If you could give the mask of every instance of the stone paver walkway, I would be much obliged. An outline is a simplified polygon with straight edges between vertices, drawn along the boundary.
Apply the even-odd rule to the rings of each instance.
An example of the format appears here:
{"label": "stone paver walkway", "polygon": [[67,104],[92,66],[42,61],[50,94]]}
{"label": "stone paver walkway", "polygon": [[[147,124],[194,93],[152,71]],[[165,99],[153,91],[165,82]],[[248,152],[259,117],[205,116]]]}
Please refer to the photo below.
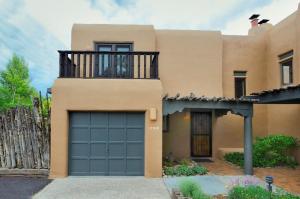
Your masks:
{"label": "stone paver walkway", "polygon": [[[285,167],[267,168],[255,168],[254,171],[254,175],[258,177],[263,180],[264,180],[265,176],[270,175],[274,177],[275,185],[284,189],[287,191],[295,193],[300,194],[300,168],[298,165],[298,167],[294,169]],[[243,170],[240,168],[224,161],[220,160],[217,160],[213,162],[201,162],[200,164],[204,166],[209,170],[210,174],[221,175],[243,175]]]}

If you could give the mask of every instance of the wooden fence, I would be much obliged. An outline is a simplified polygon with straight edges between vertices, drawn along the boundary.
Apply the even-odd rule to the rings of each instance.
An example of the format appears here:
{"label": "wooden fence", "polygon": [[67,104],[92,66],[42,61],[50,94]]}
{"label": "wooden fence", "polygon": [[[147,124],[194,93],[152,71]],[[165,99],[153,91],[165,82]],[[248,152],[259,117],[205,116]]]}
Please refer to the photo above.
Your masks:
{"label": "wooden fence", "polygon": [[[23,107],[19,107],[0,113],[0,168],[6,168],[13,169],[11,168],[30,169],[49,169],[50,129],[50,120],[49,114],[42,113],[42,103],[37,97],[33,102],[34,104],[33,108]],[[49,109],[45,112],[49,113]]]}

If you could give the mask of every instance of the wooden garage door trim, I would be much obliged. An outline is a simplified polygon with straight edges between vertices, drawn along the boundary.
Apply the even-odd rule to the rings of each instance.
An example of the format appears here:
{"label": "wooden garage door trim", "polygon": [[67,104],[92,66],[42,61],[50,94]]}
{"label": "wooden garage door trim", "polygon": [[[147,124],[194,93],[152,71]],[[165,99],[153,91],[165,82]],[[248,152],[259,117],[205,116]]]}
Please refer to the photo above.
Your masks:
{"label": "wooden garage door trim", "polygon": [[[70,112],[69,131],[69,152],[68,159],[69,165],[68,167],[69,175],[112,175],[116,176],[127,175],[144,175],[145,145],[145,112]],[[81,172],[78,171],[85,166],[85,170]],[[100,141],[95,136],[103,137]],[[102,168],[101,172],[96,169]],[[136,146],[138,150],[134,150]]]}

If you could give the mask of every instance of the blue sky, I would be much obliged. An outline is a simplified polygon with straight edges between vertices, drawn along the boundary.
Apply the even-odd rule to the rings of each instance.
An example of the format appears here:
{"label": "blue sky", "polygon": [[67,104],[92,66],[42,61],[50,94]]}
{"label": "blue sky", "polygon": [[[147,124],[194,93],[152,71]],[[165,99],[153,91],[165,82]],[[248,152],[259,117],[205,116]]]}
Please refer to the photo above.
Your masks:
{"label": "blue sky", "polygon": [[187,0],[183,1],[165,0],[140,0],[136,1],[132,0],[0,0],[0,71],[4,68],[13,53],[23,56],[29,65],[31,79],[34,86],[39,90],[45,92],[46,88],[50,88],[58,74],[58,49],[70,49],[70,40],[72,24],[77,23],[102,23],[125,24],[152,24],[158,29],[190,29],[213,30],[221,30],[223,34],[247,34],[249,26],[248,17],[254,13],[259,13],[264,18],[269,18],[274,25],[297,9],[299,0]]}

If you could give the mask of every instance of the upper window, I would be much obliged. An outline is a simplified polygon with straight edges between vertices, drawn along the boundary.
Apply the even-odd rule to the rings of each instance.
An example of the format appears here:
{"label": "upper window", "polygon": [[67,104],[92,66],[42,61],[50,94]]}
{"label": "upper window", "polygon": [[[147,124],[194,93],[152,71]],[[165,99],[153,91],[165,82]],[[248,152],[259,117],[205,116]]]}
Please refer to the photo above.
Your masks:
{"label": "upper window", "polygon": [[235,71],[234,74],[235,93],[235,98],[239,98],[246,95],[246,71]]}
{"label": "upper window", "polygon": [[281,72],[281,81],[282,85],[289,85],[293,83],[293,51],[289,51],[289,52],[283,54],[279,56],[279,60]]}
{"label": "upper window", "polygon": [[[132,73],[131,66],[133,61],[131,56],[126,54],[118,55],[114,56],[111,54],[100,54],[96,59],[95,75],[101,77],[107,77],[114,76],[118,77],[127,78],[131,77]],[[132,44],[130,43],[97,43],[96,46],[96,50],[99,51],[112,52],[110,51],[123,52],[128,52],[132,51]]]}

